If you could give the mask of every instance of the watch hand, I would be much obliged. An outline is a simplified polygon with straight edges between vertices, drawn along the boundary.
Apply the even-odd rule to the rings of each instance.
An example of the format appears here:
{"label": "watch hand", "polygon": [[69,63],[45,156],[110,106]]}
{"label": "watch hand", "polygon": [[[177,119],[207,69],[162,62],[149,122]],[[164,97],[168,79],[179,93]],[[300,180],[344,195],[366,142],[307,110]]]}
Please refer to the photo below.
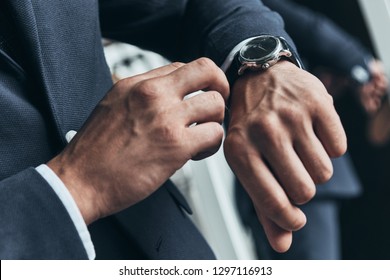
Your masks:
{"label": "watch hand", "polygon": [[258,45],[256,47],[261,49],[265,51],[268,51],[266,49]]}

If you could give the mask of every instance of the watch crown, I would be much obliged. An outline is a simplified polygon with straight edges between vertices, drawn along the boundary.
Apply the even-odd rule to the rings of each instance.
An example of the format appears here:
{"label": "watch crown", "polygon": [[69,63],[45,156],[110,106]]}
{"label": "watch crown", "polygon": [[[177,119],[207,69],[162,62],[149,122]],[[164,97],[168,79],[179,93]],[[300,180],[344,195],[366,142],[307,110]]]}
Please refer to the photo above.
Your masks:
{"label": "watch crown", "polygon": [[269,63],[265,63],[260,67],[264,70],[265,70],[269,68],[270,66],[270,64]]}

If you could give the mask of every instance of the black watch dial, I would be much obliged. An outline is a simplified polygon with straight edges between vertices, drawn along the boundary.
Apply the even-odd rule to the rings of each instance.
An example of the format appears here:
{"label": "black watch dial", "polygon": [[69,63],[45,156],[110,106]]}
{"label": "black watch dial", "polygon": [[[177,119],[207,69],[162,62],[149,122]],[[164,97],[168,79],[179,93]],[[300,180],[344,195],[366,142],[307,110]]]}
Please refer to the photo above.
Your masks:
{"label": "black watch dial", "polygon": [[265,57],[273,53],[276,48],[277,48],[278,42],[276,38],[268,36],[263,36],[265,37],[259,37],[254,39],[247,43],[247,45],[242,48],[240,52],[240,56],[246,60],[254,61],[263,59]]}

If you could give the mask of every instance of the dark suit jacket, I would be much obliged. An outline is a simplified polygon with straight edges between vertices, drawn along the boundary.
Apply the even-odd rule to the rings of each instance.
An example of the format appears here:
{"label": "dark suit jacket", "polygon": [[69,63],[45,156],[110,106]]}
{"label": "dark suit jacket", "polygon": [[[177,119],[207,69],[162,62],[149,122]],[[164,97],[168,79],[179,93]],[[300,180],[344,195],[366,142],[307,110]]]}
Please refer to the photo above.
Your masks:
{"label": "dark suit jacket", "polygon": [[[170,0],[151,1],[135,0],[103,0],[99,2],[91,0],[3,0],[2,8],[10,17],[14,34],[23,50],[19,62],[2,50],[0,56],[0,255],[1,259],[40,259],[82,259],[88,256],[66,210],[51,188],[33,167],[46,162],[62,150],[66,143],[65,134],[70,130],[78,130],[96,105],[112,85],[101,42],[102,36],[127,42],[159,52],[171,59],[188,61],[200,56],[208,56],[220,65],[235,45],[247,37],[268,33],[286,37],[280,17],[266,8],[257,0]],[[188,219],[183,210],[189,207],[171,182],[167,182],[161,189],[144,201],[116,215],[100,221],[90,227],[98,258],[158,258],[162,259],[201,258],[214,258],[211,250]]]}

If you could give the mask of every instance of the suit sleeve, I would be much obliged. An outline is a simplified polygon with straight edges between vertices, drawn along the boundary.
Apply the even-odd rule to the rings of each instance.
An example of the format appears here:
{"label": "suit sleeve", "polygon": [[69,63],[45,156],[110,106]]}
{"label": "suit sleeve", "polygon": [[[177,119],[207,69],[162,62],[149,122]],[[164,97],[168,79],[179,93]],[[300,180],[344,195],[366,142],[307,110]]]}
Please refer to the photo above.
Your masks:
{"label": "suit sleeve", "polygon": [[269,9],[259,0],[179,0],[173,1],[165,0],[154,0],[148,1],[136,0],[132,1],[120,0],[100,0],[100,17],[103,36],[133,44],[160,53],[172,60],[188,61],[203,56],[211,58],[220,66],[231,50],[239,43],[247,38],[263,34],[270,34],[286,37],[291,45],[293,43],[285,32],[283,21],[279,15]]}
{"label": "suit sleeve", "polygon": [[54,191],[43,178],[37,172],[34,168],[29,168],[19,173],[0,182],[0,259],[87,259],[88,257],[78,233],[67,211]]}
{"label": "suit sleeve", "polygon": [[329,19],[323,15],[310,10],[291,1],[285,0],[263,0],[264,3],[282,16],[285,22],[287,32],[291,35],[300,53],[310,64],[328,67],[343,74],[350,75],[353,68],[357,66],[362,66],[368,73],[367,60],[372,58],[372,54],[353,37],[347,33]]}

